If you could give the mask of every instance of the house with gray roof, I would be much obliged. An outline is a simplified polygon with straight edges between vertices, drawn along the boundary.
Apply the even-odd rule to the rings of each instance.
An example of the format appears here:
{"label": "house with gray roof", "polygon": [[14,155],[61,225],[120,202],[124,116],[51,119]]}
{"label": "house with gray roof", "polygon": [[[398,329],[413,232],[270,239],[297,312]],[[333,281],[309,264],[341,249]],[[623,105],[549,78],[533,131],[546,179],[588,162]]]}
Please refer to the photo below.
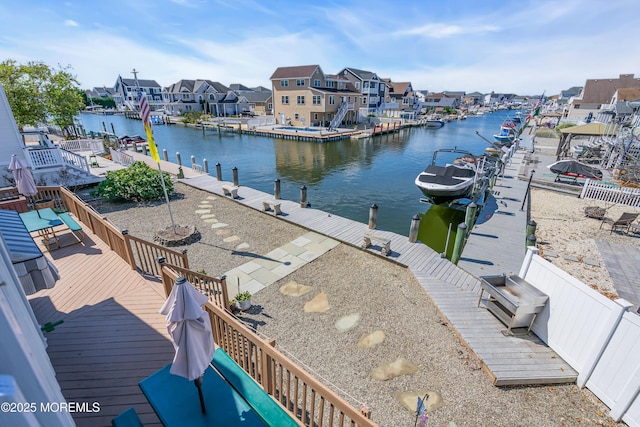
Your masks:
{"label": "house with gray roof", "polygon": [[[119,75],[114,85],[114,89],[113,98],[118,109],[139,110],[138,96],[134,79],[123,78]],[[162,87],[154,80],[137,79],[142,91],[146,94],[151,110],[156,110],[163,107]]]}
{"label": "house with gray roof", "polygon": [[[218,104],[225,99],[230,89],[220,83],[204,79],[199,79],[193,80],[183,79],[163,89],[163,100],[165,104],[165,112],[170,115],[178,116],[191,111],[196,111],[214,115],[222,115],[226,109],[219,109]],[[230,99],[227,99],[226,104],[229,104]]]}
{"label": "house with gray roof", "polygon": [[349,80],[354,87],[360,94],[355,104],[355,108],[359,115],[359,121],[371,114],[376,114],[381,115],[383,110],[388,88],[387,84],[374,72],[348,67],[342,69],[337,75]]}
{"label": "house with gray roof", "polygon": [[620,74],[618,78],[610,79],[587,79],[580,94],[570,99],[567,106],[566,117],[572,118],[583,119],[590,113],[596,116],[603,105],[609,105],[614,94],[620,88],[640,88],[640,78],[635,78],[633,74]]}

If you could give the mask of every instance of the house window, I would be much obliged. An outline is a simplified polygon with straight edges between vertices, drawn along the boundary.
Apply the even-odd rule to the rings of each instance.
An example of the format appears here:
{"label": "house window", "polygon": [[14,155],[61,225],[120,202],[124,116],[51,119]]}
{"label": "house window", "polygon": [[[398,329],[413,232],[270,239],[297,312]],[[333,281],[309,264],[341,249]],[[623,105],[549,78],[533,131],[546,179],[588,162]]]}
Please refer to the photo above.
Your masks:
{"label": "house window", "polygon": [[215,99],[215,95],[213,94],[209,94],[209,100],[214,101]]}
{"label": "house window", "polygon": [[335,96],[329,96],[329,103],[330,105],[334,105],[335,103]]}
{"label": "house window", "polygon": [[360,88],[360,82],[356,82],[355,85],[355,87],[358,91]]}
{"label": "house window", "polygon": [[407,98],[403,98],[402,100],[402,104],[404,105],[408,105],[409,103],[409,99]]}
{"label": "house window", "polygon": [[377,87],[376,82],[371,82],[370,84],[370,88],[375,89]]}
{"label": "house window", "polygon": [[305,97],[304,95],[301,95],[297,96],[297,104],[300,105],[304,105],[305,103]]}
{"label": "house window", "polygon": [[315,79],[314,82],[314,87],[320,87],[321,85],[321,80],[319,79]]}
{"label": "house window", "polygon": [[305,83],[304,79],[297,79],[296,82],[296,86],[304,86]]}
{"label": "house window", "polygon": [[287,80],[281,80],[280,83],[281,83],[281,87],[288,87],[289,85],[289,81]]}
{"label": "house window", "polygon": [[184,100],[188,100],[189,98],[189,94],[187,93],[183,93],[182,95],[182,99]]}
{"label": "house window", "polygon": [[332,81],[326,81],[325,83],[325,87],[330,88],[334,87],[334,82]]}
{"label": "house window", "polygon": [[369,82],[367,81],[365,82],[363,82],[363,89],[365,89],[369,88]]}
{"label": "house window", "polygon": [[294,116],[294,119],[297,120],[299,119],[299,115],[297,112]]}
{"label": "house window", "polygon": [[367,99],[366,97],[362,97],[362,104],[367,104]]}
{"label": "house window", "polygon": [[289,104],[289,96],[282,96],[281,101],[282,99],[282,104]]}
{"label": "house window", "polygon": [[273,106],[272,102],[271,104],[270,102],[267,107],[269,110],[272,110]]}
{"label": "house window", "polygon": [[320,105],[321,103],[321,96],[317,95],[314,95],[312,98],[312,104],[315,105]]}
{"label": "house window", "polygon": [[314,113],[314,120],[318,120],[318,113]]}

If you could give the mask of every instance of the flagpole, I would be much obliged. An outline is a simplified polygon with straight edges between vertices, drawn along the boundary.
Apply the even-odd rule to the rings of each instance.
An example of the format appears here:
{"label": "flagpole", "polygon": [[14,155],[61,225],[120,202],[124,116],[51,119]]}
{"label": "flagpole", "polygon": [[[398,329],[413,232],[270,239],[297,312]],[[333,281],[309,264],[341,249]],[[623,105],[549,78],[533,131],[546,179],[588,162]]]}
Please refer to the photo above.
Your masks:
{"label": "flagpole", "polygon": [[134,67],[132,72],[134,75],[135,82],[139,100],[139,105],[140,117],[143,123],[148,140],[148,145],[151,156],[157,163],[162,186],[169,213],[172,229],[175,236],[176,233],[176,228],[172,212],[164,178],[158,153],[157,146],[155,145],[151,123],[149,118],[150,108],[146,99],[146,95],[143,94],[137,78],[137,72]]}

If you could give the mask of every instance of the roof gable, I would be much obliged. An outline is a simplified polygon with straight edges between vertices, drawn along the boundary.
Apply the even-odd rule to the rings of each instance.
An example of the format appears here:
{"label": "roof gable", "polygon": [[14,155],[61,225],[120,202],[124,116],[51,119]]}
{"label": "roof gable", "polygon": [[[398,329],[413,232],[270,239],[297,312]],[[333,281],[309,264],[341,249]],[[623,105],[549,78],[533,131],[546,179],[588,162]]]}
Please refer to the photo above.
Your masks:
{"label": "roof gable", "polygon": [[301,78],[310,78],[314,74],[316,70],[320,68],[319,65],[307,65],[303,66],[281,67],[276,69],[270,78],[270,80],[288,79]]}

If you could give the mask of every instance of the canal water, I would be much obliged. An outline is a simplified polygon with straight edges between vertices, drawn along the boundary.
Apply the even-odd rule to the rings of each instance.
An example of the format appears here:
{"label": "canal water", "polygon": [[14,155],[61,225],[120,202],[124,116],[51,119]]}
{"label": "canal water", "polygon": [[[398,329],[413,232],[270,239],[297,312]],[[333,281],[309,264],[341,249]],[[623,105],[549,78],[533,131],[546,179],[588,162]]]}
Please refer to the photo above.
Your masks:
{"label": "canal water", "polygon": [[[206,131],[174,125],[154,126],[155,139],[160,152],[167,150],[170,161],[176,162],[176,152],[180,153],[184,165],[190,165],[192,155],[200,166],[205,158],[208,162],[210,173],[215,175],[215,163],[221,163],[223,180],[232,180],[232,167],[238,167],[239,184],[273,194],[275,178],[280,178],[282,199],[299,201],[300,187],[305,186],[312,207],[364,223],[368,223],[369,207],[375,203],[378,207],[378,228],[408,236],[412,217],[417,214],[424,215],[419,238],[438,252],[443,252],[449,223],[454,223],[450,239],[452,241],[457,224],[463,220],[457,211],[440,207],[429,210],[431,206],[420,201],[422,194],[414,184],[415,177],[430,164],[435,150],[455,147],[480,155],[488,145],[476,132],[491,140],[493,134],[498,133],[500,125],[510,112],[504,111],[447,123],[442,129],[406,128],[397,133],[378,136],[365,140],[346,140],[324,143],[295,141],[226,132]],[[142,122],[117,115],[109,116],[82,114],[79,119],[86,132],[115,131],[116,135],[144,135]]]}

